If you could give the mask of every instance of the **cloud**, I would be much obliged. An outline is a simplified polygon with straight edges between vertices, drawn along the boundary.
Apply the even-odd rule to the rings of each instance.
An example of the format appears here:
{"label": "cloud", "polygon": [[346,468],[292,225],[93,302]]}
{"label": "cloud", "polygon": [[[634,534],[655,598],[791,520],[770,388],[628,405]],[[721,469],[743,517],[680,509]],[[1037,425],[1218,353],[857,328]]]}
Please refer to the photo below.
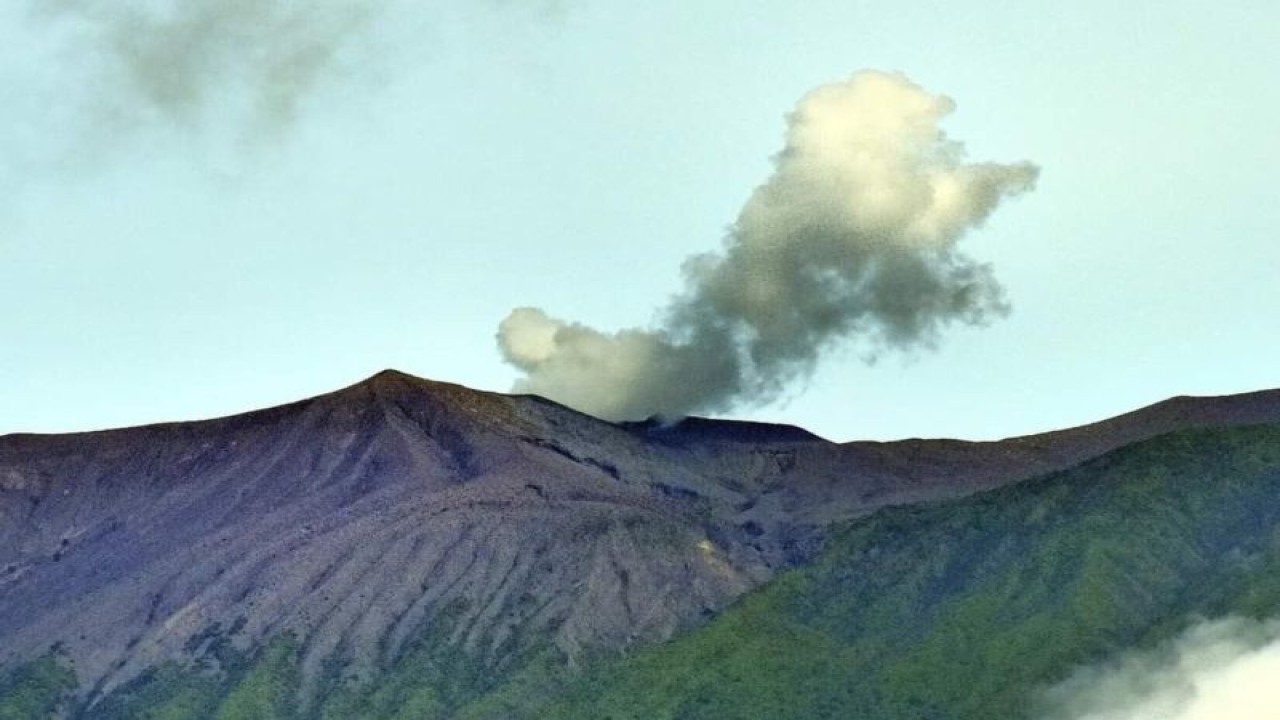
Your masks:
{"label": "cloud", "polygon": [[951,99],[930,94],[900,74],[866,71],[809,92],[789,115],[785,146],[776,157],[773,175],[751,195],[718,251],[690,257],[684,264],[685,289],[664,307],[658,327],[605,332],[554,318],[536,308],[515,309],[500,325],[497,339],[504,358],[524,373],[514,390],[542,395],[609,420],[721,412],[746,404],[761,404],[776,400],[790,382],[811,372],[823,352],[852,337],[871,353],[935,346],[944,328],[954,324],[981,325],[1008,312],[1008,305],[990,267],[963,254],[956,245],[968,231],[982,224],[1003,199],[1032,190],[1039,171],[1033,164],[968,163],[963,145],[945,136],[938,124],[955,109]]}
{"label": "cloud", "polygon": [[92,101],[100,112],[130,123],[164,120],[185,128],[198,128],[210,122],[226,123],[229,115],[236,135],[260,138],[283,132],[294,124],[309,96],[342,66],[344,55],[387,6],[386,0],[62,0],[42,0],[34,6],[36,16],[57,26],[70,54],[93,71]]}
{"label": "cloud", "polygon": [[1080,669],[1067,680],[1044,693],[1044,720],[1270,720],[1280,717],[1280,634],[1280,623],[1231,618],[1198,624],[1175,640],[1155,650],[1131,653],[1111,662]]}

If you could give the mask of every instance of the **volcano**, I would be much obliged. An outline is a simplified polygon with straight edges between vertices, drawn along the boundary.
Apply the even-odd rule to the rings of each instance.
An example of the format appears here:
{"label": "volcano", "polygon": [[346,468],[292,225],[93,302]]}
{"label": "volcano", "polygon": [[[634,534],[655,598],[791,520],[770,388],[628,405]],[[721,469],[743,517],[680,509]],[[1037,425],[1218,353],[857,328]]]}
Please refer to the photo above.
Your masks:
{"label": "volcano", "polygon": [[1072,467],[1130,444],[1176,431],[1280,422],[1280,390],[1213,398],[1178,398],[1085,427],[993,442],[938,440],[835,443],[791,426],[694,418],[672,424],[604,422],[538,397],[488,393],[386,370],[346,389],[287,405],[220,419],[61,435],[11,435],[0,438],[0,671],[13,675],[0,690],[18,698],[20,670],[51,658],[68,683],[54,713],[92,717],[130,716],[120,709],[157,694],[167,678],[186,672],[213,703],[281,646],[291,658],[289,703],[305,716],[379,683],[412,658],[429,658],[419,676],[453,677],[431,692],[439,716],[445,716],[504,678],[533,667],[579,669],[665,642],[714,618],[744,595],[812,561],[828,543],[833,530],[888,506],[935,504]]}

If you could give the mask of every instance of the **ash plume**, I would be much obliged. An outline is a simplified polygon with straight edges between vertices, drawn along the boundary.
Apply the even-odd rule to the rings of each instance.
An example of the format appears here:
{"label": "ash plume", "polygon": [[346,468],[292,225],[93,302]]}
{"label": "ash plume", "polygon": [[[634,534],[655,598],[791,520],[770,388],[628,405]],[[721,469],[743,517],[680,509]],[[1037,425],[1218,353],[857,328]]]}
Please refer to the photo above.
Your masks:
{"label": "ash plume", "polygon": [[86,58],[99,70],[97,97],[107,115],[123,116],[131,121],[161,118],[187,127],[199,126],[215,113],[226,113],[231,107],[239,134],[247,137],[277,134],[293,125],[304,102],[320,83],[340,66],[342,53],[363,33],[389,0],[147,0],[41,0],[32,4],[37,14],[66,28],[72,53]]}
{"label": "ash plume", "polygon": [[821,86],[803,97],[788,118],[786,141],[770,178],[753,192],[728,232],[720,251],[693,256],[684,263],[685,288],[662,309],[657,327],[605,332],[552,317],[538,308],[517,308],[499,325],[498,342],[505,360],[525,373],[514,389],[544,396],[605,419],[677,418],[692,413],[712,413],[776,400],[790,382],[810,373],[823,353],[842,341],[858,343],[867,353],[934,347],[944,329],[953,324],[981,325],[1008,312],[1008,304],[990,266],[968,257],[956,247],[968,230],[980,226],[1004,198],[1032,190],[1039,170],[1029,163],[968,163],[963,145],[945,135],[938,125],[955,107],[950,98],[930,94],[900,74],[864,70],[845,81]]}
{"label": "ash plume", "polygon": [[1280,670],[1280,624],[1240,618],[1230,618],[1196,625],[1174,641],[1151,651],[1132,653],[1113,662],[1083,668],[1044,694],[1044,720],[1264,720],[1280,717],[1280,688],[1274,680]]}

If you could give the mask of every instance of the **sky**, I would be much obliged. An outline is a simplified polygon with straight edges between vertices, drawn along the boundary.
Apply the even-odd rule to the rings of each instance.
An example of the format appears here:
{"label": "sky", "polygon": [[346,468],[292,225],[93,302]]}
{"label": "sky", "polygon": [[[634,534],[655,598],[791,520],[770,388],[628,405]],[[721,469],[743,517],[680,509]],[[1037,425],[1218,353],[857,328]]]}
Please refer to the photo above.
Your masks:
{"label": "sky", "polygon": [[1062,2],[656,2],[448,0],[428,9],[406,0],[324,0],[300,14],[289,1],[23,0],[0,8],[0,332],[0,432],[63,432],[231,414],[327,392],[388,368],[486,390],[507,391],[524,378],[498,345],[498,326],[515,308],[530,307],[606,332],[656,326],[683,284],[686,258],[720,250],[756,190],[771,179],[788,135],[788,116],[813,89],[871,70],[897,74],[956,107],[938,122],[972,162],[1037,166],[1035,189],[1011,197],[957,240],[966,257],[991,266],[1010,311],[984,325],[949,325],[931,341],[873,353],[856,336],[834,342],[763,405],[729,404],[719,415],[801,425],[833,440],[921,437],[999,438],[1082,424],[1173,396],[1221,394],[1280,387],[1280,204],[1276,200],[1280,6],[1268,1]]}

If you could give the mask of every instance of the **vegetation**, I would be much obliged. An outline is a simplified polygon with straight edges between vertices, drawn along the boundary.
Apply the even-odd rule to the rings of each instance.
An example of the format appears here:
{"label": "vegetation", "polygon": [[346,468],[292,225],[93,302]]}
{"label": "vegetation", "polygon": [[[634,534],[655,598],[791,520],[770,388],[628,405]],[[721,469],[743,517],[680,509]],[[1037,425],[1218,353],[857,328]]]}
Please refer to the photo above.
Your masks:
{"label": "vegetation", "polygon": [[1033,712],[1037,689],[1063,678],[1070,669],[1130,646],[1154,644],[1184,628],[1196,616],[1271,615],[1280,603],[1280,426],[1180,433],[1126,448],[1067,472],[956,502],[884,511],[838,531],[817,563],[786,575],[745,600],[699,631],[591,674],[528,715],[559,718],[916,718],[958,720],[1025,717]]}
{"label": "vegetation", "polygon": [[159,666],[89,707],[81,709],[80,715],[87,720],[251,720],[283,719],[295,717],[298,670],[297,641],[290,635],[281,636],[252,656],[237,651],[227,639],[228,635],[216,624],[192,642],[201,646],[200,663],[192,668],[169,663]]}
{"label": "vegetation", "polygon": [[459,604],[445,609],[436,619],[435,627],[423,635],[394,662],[382,668],[369,680],[342,684],[324,698],[317,714],[326,720],[418,720],[424,718],[452,717],[462,704],[489,691],[503,672],[498,667],[508,668],[525,662],[533,650],[518,637],[509,638],[501,655],[487,655],[451,641],[451,636],[464,609]]}
{"label": "vegetation", "polygon": [[49,654],[21,668],[0,676],[0,720],[25,720],[56,716],[65,708],[75,687],[75,676],[65,665],[59,653],[55,648]]}

